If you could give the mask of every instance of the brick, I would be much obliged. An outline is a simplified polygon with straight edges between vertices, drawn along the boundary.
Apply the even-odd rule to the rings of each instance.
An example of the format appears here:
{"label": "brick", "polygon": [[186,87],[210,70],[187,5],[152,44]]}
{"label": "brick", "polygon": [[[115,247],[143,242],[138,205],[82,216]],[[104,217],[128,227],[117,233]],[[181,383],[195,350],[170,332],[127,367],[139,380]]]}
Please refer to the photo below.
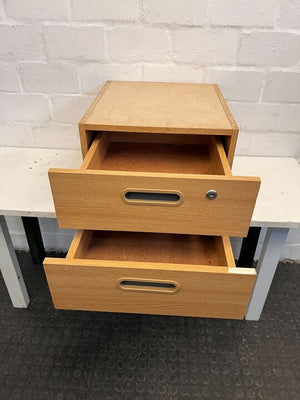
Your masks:
{"label": "brick", "polygon": [[68,18],[68,5],[66,0],[6,0],[6,7],[7,15],[11,17],[22,19],[48,19],[46,20],[64,19]]}
{"label": "brick", "polygon": [[251,133],[239,132],[236,148],[235,155],[239,156],[243,156],[247,155],[248,151],[249,142]]}
{"label": "brick", "polygon": [[227,100],[244,101],[254,101],[258,99],[262,85],[263,79],[263,75],[261,72],[251,71],[237,71],[227,70],[211,69],[207,69],[205,75],[205,83],[217,83],[220,87],[224,96]]}
{"label": "brick", "polygon": [[205,23],[206,15],[206,0],[164,0],[158,1],[148,0],[144,0],[143,5],[143,12],[144,18],[147,22],[154,23],[178,24],[189,25],[202,25]]}
{"label": "brick", "polygon": [[14,91],[19,91],[18,73],[16,65],[12,63],[2,62],[0,62],[0,90],[3,91],[13,92]]}
{"label": "brick", "polygon": [[0,1],[0,19],[4,19],[5,17],[4,6],[2,1]]}
{"label": "brick", "polygon": [[39,218],[39,222],[40,226],[42,232],[53,233],[62,233],[66,230],[63,229],[60,229],[58,226],[57,220],[54,218]]}
{"label": "brick", "polygon": [[138,19],[139,15],[139,4],[138,0],[126,0],[126,2],[123,0],[113,0],[113,5],[111,0],[72,0],[72,13],[73,19],[83,21],[115,20],[120,20],[133,21]]}
{"label": "brick", "polygon": [[36,147],[48,148],[59,149],[80,149],[80,143],[78,129],[77,125],[68,126],[66,125],[55,126],[51,125],[45,126],[38,126],[32,127],[32,135],[35,148]]}
{"label": "brick", "polygon": [[[58,251],[67,251],[75,234],[75,230],[67,229],[61,229],[58,227],[57,220],[53,218],[39,218],[40,227],[44,244],[47,251],[53,250]],[[24,228],[23,231],[24,233]]]}
{"label": "brick", "polygon": [[71,124],[78,123],[82,116],[88,108],[93,100],[93,97],[89,96],[67,95],[52,95],[51,99],[53,114],[53,120],[56,122]]}
{"label": "brick", "polygon": [[286,243],[282,252],[281,258],[279,259],[283,259],[292,260],[298,262],[300,261],[300,245],[298,244],[290,244]]}
{"label": "brick", "polygon": [[300,4],[299,0],[282,0],[280,3],[280,11],[281,9],[280,16],[279,25],[284,28],[296,29],[300,29]]}
{"label": "brick", "polygon": [[280,112],[280,105],[271,105],[252,103],[235,103],[229,102],[230,108],[238,124],[240,129],[246,131],[257,131],[261,132],[266,131],[276,131],[278,127],[278,123]]}
{"label": "brick", "polygon": [[42,235],[44,244],[46,251],[51,251],[64,252],[68,251],[69,248],[74,237],[75,230],[71,232],[73,233],[65,232],[66,231],[65,229],[63,233],[59,232],[51,233],[46,232],[42,232]]}
{"label": "brick", "polygon": [[252,32],[250,33],[245,33],[241,35],[241,40],[240,49],[238,57],[238,62],[245,65],[266,66],[294,66],[298,61],[300,46],[300,35],[290,33],[272,32]]}
{"label": "brick", "polygon": [[250,156],[290,157],[299,157],[300,147],[300,142],[298,134],[290,133],[253,133],[250,138],[248,154]]}
{"label": "brick", "polygon": [[78,75],[80,80],[82,92],[86,94],[94,94],[98,93],[102,85],[108,80],[139,80],[140,76],[140,67],[136,64],[125,65],[123,64],[86,64],[78,68]]}
{"label": "brick", "polygon": [[41,42],[42,42],[40,34],[35,27],[19,25],[0,25],[0,37],[6,39],[0,41],[0,58],[7,60],[12,60],[16,59],[21,60],[27,59],[28,60],[44,58]]}
{"label": "brick", "polygon": [[263,101],[272,102],[300,102],[300,73],[284,72],[272,72],[267,75],[265,88],[263,95]]}
{"label": "brick", "polygon": [[300,244],[300,229],[294,228],[290,228],[289,231],[286,241],[286,243],[293,244]]}
{"label": "brick", "polygon": [[51,233],[57,232],[59,230],[57,222],[58,221],[54,218],[39,218],[39,223],[41,231]]}
{"label": "brick", "polygon": [[25,147],[33,147],[33,139],[31,131],[30,125],[22,124],[7,123],[3,122],[0,126],[0,146],[20,147],[24,146]]}
{"label": "brick", "polygon": [[203,82],[203,72],[202,68],[193,66],[185,65],[157,65],[145,64],[143,68],[143,80],[149,81],[184,82]]}
{"label": "brick", "polygon": [[231,64],[235,62],[236,57],[238,37],[236,32],[232,30],[212,30],[183,28],[173,31],[174,43],[174,57],[177,61],[186,62],[191,62],[203,65],[212,63],[223,64]]}
{"label": "brick", "polygon": [[64,59],[75,59],[100,60],[104,58],[104,32],[102,27],[90,26],[86,26],[76,27],[56,25],[56,26],[51,25],[44,28],[44,34],[46,50],[49,57]]}
{"label": "brick", "polygon": [[8,94],[0,93],[0,118],[4,121],[47,121],[50,117],[50,113],[48,101],[45,97],[41,95],[17,94]]}
{"label": "brick", "polygon": [[299,143],[300,141],[300,104],[298,105],[283,105],[281,109],[280,117],[279,122],[279,129],[280,131],[289,132],[298,132],[299,134]]}
{"label": "brick", "polygon": [[56,219],[54,218],[39,218],[39,221],[42,234],[47,233],[57,233],[61,234],[72,235],[74,236],[75,230],[69,229],[62,229],[58,227],[58,224]]}
{"label": "brick", "polygon": [[257,0],[209,0],[208,7],[208,20],[212,25],[233,26],[273,26],[276,14],[276,0],[263,0],[265,1]]}
{"label": "brick", "polygon": [[50,93],[79,93],[79,85],[75,67],[73,65],[61,63],[25,63],[20,66],[21,74],[25,91],[29,92]]}
{"label": "brick", "polygon": [[169,39],[166,29],[147,27],[139,27],[133,26],[131,27],[116,27],[108,32],[108,51],[112,59],[114,60],[126,62],[143,61],[159,61],[161,62],[169,60]]}

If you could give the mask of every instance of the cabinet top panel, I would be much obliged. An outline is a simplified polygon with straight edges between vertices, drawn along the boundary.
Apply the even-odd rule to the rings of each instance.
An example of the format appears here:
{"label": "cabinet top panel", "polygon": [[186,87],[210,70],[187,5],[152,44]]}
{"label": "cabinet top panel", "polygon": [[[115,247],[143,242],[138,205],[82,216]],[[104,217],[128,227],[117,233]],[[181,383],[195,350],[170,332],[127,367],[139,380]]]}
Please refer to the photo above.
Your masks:
{"label": "cabinet top panel", "polygon": [[217,85],[207,84],[175,83],[108,81],[103,87],[93,103],[80,121],[80,125],[85,129],[114,131],[135,132],[209,134],[231,135],[237,132],[238,128],[226,103]]}

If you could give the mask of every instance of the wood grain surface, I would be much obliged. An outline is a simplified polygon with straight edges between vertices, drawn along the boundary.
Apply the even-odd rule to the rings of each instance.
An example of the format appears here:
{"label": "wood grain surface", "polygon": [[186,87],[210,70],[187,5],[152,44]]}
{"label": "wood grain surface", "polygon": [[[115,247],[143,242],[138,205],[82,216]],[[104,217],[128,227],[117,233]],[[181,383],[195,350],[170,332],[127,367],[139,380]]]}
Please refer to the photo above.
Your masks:
{"label": "wood grain surface", "polygon": [[[161,235],[161,249],[158,256],[147,248],[159,250],[159,233],[157,238],[145,233],[144,239],[137,241],[136,234],[113,232],[115,233],[95,233],[80,231],[76,234],[72,246],[75,250],[65,259],[45,258],[44,266],[55,308],[82,310],[122,312],[226,318],[243,319],[255,277],[255,269],[239,269],[232,265],[232,251],[228,238],[207,238],[199,237],[191,238],[178,235],[174,243],[174,235]],[[184,264],[166,261],[183,261],[179,250],[174,251],[174,246],[183,248],[183,255],[191,243],[193,248],[189,257]],[[144,286],[145,282],[174,284],[176,290]],[[120,281],[135,282],[135,286],[128,286],[125,291],[120,285]],[[165,254],[160,257],[165,248]],[[101,256],[110,258],[104,260]],[[77,253],[76,248],[80,249]]]}
{"label": "wood grain surface", "polygon": [[140,133],[150,132],[154,133],[208,135],[225,135],[225,146],[229,162],[231,166],[235,149],[238,131],[238,127],[222,94],[217,85],[209,84],[176,83],[158,82],[139,82],[107,81],[79,123],[79,129],[83,156],[85,156],[93,137],[95,131],[133,132]]}

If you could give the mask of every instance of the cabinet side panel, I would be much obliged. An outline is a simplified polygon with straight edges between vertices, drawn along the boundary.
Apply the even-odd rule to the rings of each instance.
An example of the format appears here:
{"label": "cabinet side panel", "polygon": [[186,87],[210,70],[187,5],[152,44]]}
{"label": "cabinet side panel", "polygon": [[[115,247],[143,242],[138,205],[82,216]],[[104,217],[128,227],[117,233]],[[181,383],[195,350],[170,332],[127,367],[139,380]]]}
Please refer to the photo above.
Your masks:
{"label": "cabinet side panel", "polygon": [[111,83],[111,81],[107,81],[101,89],[99,93],[86,112],[82,118],[79,123],[79,131],[80,137],[81,147],[83,158],[84,158],[88,150],[90,144],[92,140],[95,133],[95,132],[91,131],[86,128],[86,124],[89,117],[98,103],[105,92]]}

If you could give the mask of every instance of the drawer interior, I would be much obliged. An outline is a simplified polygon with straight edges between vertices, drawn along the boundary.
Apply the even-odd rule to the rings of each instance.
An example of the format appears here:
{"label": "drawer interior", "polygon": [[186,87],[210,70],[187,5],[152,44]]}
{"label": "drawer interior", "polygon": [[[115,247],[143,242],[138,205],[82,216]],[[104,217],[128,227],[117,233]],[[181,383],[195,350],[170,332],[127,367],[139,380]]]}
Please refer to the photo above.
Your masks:
{"label": "drawer interior", "polygon": [[82,165],[81,169],[123,171],[187,174],[226,175],[231,175],[229,164],[223,146],[219,137],[211,136],[171,135],[129,134],[107,133],[98,133],[93,141]]}
{"label": "drawer interior", "polygon": [[223,237],[171,234],[131,232],[99,231],[78,230],[70,247],[67,257],[73,259],[96,260],[109,260],[125,262],[172,264],[230,267],[235,266],[231,248],[228,237]]}

